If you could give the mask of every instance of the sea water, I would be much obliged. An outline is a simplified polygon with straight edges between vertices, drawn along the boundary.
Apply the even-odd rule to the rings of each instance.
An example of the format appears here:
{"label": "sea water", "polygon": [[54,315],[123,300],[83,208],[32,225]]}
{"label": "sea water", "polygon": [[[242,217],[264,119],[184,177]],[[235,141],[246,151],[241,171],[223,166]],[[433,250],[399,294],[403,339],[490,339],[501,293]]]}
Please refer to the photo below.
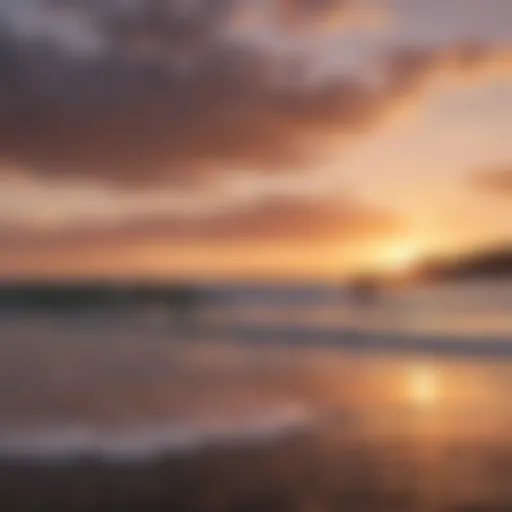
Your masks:
{"label": "sea water", "polygon": [[[498,337],[500,346],[512,346],[512,283],[480,282],[384,292],[375,305],[364,307],[352,304],[344,290],[329,286],[206,287],[193,324],[187,333],[175,328],[171,314],[163,307],[56,313],[10,312],[0,318],[0,456],[63,459],[86,454],[115,459],[157,456],[168,451],[196,449],[210,443],[261,439],[320,424],[341,410],[353,419],[350,427],[359,434],[373,428],[373,435],[403,435],[420,409],[425,428],[462,438],[466,433],[499,438],[501,442],[510,445],[511,420],[512,358],[484,347],[486,343]],[[474,342],[485,348],[475,356],[474,350],[433,353],[420,344],[417,351],[388,350],[390,336],[414,337],[426,333],[435,341],[454,339],[461,345]],[[354,333],[371,331],[370,349],[358,354],[358,338],[351,337],[350,350],[342,343],[348,327]],[[267,328],[264,344],[253,338],[236,336]],[[294,342],[307,330],[310,343]],[[325,343],[325,327],[329,327],[329,343]]]}

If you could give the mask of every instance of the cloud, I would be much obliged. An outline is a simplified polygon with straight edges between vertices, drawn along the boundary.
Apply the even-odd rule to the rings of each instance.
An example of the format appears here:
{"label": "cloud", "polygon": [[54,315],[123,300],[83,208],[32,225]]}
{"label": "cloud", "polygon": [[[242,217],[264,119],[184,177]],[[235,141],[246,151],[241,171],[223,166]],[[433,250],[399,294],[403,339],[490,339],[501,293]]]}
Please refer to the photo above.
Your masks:
{"label": "cloud", "polygon": [[501,167],[494,169],[481,171],[473,175],[472,180],[472,184],[477,190],[496,195],[502,195],[512,199],[512,168],[508,167]]}
{"label": "cloud", "polygon": [[206,215],[163,214],[145,215],[112,223],[74,225],[58,229],[44,230],[37,226],[0,224],[0,274],[14,276],[76,276],[195,275],[217,275],[258,274],[282,276],[311,272],[338,272],[344,261],[357,261],[361,251],[366,245],[401,235],[405,229],[402,220],[392,213],[346,197],[338,199],[287,195],[241,205]]}
{"label": "cloud", "polygon": [[347,25],[351,26],[361,24],[372,24],[383,19],[384,15],[383,10],[365,0],[279,0],[275,2],[276,6],[275,12],[279,21],[286,27],[293,30],[300,29],[320,28],[321,29],[340,27]]}
{"label": "cloud", "polygon": [[365,238],[395,231],[399,223],[393,215],[345,199],[337,202],[331,199],[296,197],[276,197],[240,207],[215,215],[171,221],[165,220],[159,223],[152,220],[133,225],[129,228],[130,233],[137,232],[144,236],[162,237],[166,239],[232,241],[296,241],[339,238],[348,242],[360,238]]}
{"label": "cloud", "polygon": [[[321,139],[330,134],[354,134],[368,129],[408,95],[416,95],[440,67],[452,67],[458,72],[474,68],[493,57],[494,51],[478,44],[438,49],[399,47],[391,50],[374,65],[382,69],[384,83],[380,88],[360,77],[346,76],[315,84],[309,82],[307,61],[283,58],[241,38],[229,39],[231,21],[250,0],[144,1],[17,0],[0,7],[0,21],[5,29],[0,39],[0,159],[45,176],[77,177],[117,184],[168,182],[189,183],[246,166],[270,172],[309,164],[323,147]],[[282,0],[271,14],[279,26],[296,25],[353,8],[348,1]]]}
{"label": "cloud", "polygon": [[82,246],[120,246],[146,242],[161,242],[171,244],[210,243],[260,243],[328,241],[337,240],[343,243],[351,244],[358,241],[397,233],[403,226],[399,219],[393,214],[346,197],[336,200],[332,198],[288,195],[269,198],[222,209],[215,213],[189,215],[176,213],[140,215],[136,218],[94,225],[89,223],[52,230],[41,230],[39,226],[4,223],[0,236],[2,246],[24,248],[44,246],[55,246],[59,248]]}

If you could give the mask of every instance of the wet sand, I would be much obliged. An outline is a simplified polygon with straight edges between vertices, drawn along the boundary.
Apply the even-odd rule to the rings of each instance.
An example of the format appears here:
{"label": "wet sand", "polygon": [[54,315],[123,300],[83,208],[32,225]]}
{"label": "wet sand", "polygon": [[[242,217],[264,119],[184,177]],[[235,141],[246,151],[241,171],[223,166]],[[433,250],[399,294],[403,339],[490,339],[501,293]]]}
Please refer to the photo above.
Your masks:
{"label": "wet sand", "polygon": [[107,464],[92,457],[62,464],[4,461],[0,465],[0,507],[7,511],[60,511],[109,512],[198,511],[282,512],[291,511],[414,512],[446,511],[455,512],[503,512],[512,510],[512,446],[488,440],[404,437],[372,439],[344,434],[343,423],[346,419],[341,416],[322,428],[292,435],[288,438],[247,446],[239,445],[210,447],[201,451],[168,456],[146,463]]}

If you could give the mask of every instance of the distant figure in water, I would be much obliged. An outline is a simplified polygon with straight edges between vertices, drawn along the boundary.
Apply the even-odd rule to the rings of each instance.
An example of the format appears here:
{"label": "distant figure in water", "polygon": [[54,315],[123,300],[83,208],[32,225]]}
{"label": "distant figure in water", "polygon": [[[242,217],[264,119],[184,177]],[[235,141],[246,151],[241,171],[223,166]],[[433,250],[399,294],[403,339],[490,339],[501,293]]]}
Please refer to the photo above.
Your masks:
{"label": "distant figure in water", "polygon": [[358,306],[365,306],[374,305],[379,300],[379,286],[375,279],[369,278],[360,278],[352,283],[349,288],[349,296],[352,303]]}

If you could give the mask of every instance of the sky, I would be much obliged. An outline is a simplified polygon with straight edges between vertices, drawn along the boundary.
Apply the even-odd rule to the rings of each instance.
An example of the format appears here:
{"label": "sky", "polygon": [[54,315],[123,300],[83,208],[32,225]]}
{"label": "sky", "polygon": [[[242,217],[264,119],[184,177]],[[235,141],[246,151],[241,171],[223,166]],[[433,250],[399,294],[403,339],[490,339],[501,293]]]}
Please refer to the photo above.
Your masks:
{"label": "sky", "polygon": [[339,277],[365,268],[380,268],[394,253],[415,252],[420,256],[466,252],[512,241],[512,1],[503,0],[6,0],[0,3],[0,277],[255,278]]}

